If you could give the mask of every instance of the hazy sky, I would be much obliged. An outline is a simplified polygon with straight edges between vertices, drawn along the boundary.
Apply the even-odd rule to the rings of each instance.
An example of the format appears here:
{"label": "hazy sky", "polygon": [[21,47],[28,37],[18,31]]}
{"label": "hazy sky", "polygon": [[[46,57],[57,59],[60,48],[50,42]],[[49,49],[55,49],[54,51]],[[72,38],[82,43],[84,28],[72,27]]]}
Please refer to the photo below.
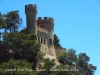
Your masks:
{"label": "hazy sky", "polygon": [[83,52],[87,54],[90,58],[90,62],[88,63],[91,63],[96,66],[97,66],[97,72],[96,70],[95,75],[100,75],[100,58],[99,60],[100,54],[100,1],[98,0],[27,0],[0,0],[0,11],[4,14],[5,14],[10,11],[15,10],[19,10],[20,12],[20,16],[22,17],[23,21],[23,27],[26,27],[26,18],[24,8],[25,10],[24,6],[27,4],[37,4],[38,8],[38,12],[37,17],[53,17],[55,21],[54,33],[59,37],[61,45],[65,48],[68,49],[72,48],[76,50],[78,54],[79,52],[83,53]]}

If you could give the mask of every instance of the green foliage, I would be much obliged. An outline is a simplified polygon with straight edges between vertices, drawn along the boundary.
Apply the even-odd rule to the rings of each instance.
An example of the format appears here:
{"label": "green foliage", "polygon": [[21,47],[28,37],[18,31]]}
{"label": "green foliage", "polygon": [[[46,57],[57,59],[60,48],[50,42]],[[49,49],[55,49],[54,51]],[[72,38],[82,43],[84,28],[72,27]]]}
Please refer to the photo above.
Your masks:
{"label": "green foliage", "polygon": [[5,17],[6,17],[7,28],[11,31],[9,32],[13,32],[17,31],[18,27],[22,22],[22,19],[20,18],[19,11],[17,10],[13,11],[11,11],[7,13]]}
{"label": "green foliage", "polygon": [[27,34],[27,28],[24,28],[19,32]]}
{"label": "green foliage", "polygon": [[34,74],[35,75],[36,72],[32,70],[32,67],[33,63],[26,62],[28,61],[26,60],[17,60],[11,59],[7,62],[1,63],[0,66],[0,75],[19,75],[17,74],[22,75],[33,75]]}
{"label": "green foliage", "polygon": [[[30,62],[35,63],[31,65],[31,68],[34,69],[36,68],[38,62],[41,62],[43,59],[44,54],[40,51],[40,45],[41,47],[40,43],[37,43],[35,39],[36,39],[36,36],[33,34],[27,34],[16,32],[13,33],[5,33],[3,36],[4,40],[0,43],[0,63],[7,62],[9,65],[9,61],[11,63],[10,61],[15,61],[17,63],[16,59],[17,60],[18,60],[18,62],[21,60],[25,59],[29,60],[27,61]],[[22,71],[17,73],[11,72],[5,72],[5,74],[10,75],[14,75],[12,74],[19,75],[17,74],[25,75],[23,74],[27,75],[32,75],[37,72],[35,72],[35,71],[31,73],[25,72],[21,73]],[[24,63],[25,62],[22,62],[18,63],[20,65],[28,64],[26,62]],[[13,64],[11,67],[16,67],[17,65],[16,64]],[[15,59],[16,60],[10,60],[11,58]],[[21,66],[19,66],[17,67],[21,68]],[[14,66],[15,65],[16,65],[16,66]]]}
{"label": "green foliage", "polygon": [[67,64],[71,65],[76,62],[77,59],[77,55],[75,53],[77,52],[73,49],[68,49],[68,51],[66,52],[61,52],[59,56],[58,57],[59,62],[64,65]]}
{"label": "green foliage", "polygon": [[33,34],[27,34],[15,32],[13,33],[5,33],[3,37],[4,39],[0,46],[1,47],[0,50],[0,62],[7,61],[11,58],[16,59],[26,59],[30,62],[34,62],[35,67],[37,65],[35,64],[42,60],[43,55],[41,51],[40,53],[40,45],[41,47],[40,43],[37,43],[35,39],[36,39],[36,36]]}
{"label": "green foliage", "polygon": [[22,19],[20,17],[19,12],[20,11],[16,10],[14,11],[6,12],[8,13],[4,15],[2,14],[1,13],[0,22],[0,28],[4,28],[5,30],[6,33],[8,29],[10,32],[14,32],[18,31],[19,24],[20,26],[22,23]]}
{"label": "green foliage", "polygon": [[96,66],[91,65],[93,64],[88,64],[89,60],[90,60],[89,56],[86,55],[86,53],[80,53],[78,56],[77,65],[79,65],[83,71],[89,75],[93,75],[96,69]]}
{"label": "green foliage", "polygon": [[37,58],[37,63],[40,62],[41,62],[45,59],[42,58],[46,55],[40,51],[38,51],[37,53],[36,60]]}
{"label": "green foliage", "polygon": [[28,61],[26,60],[17,60],[11,59],[7,62],[6,62],[0,64],[0,69],[13,68],[25,68],[23,67],[28,68],[32,68],[33,63],[26,62]]}
{"label": "green foliage", "polygon": [[55,74],[56,75],[80,75],[78,71],[74,71],[74,70],[71,66],[71,65],[66,66],[68,65],[66,65],[61,65],[63,64],[59,65],[55,68],[59,70],[54,72]]}
{"label": "green foliage", "polygon": [[83,70],[87,69],[89,60],[90,58],[85,54],[87,53],[80,53],[78,56],[77,65],[81,65],[80,66]]}
{"label": "green foliage", "polygon": [[58,57],[58,61],[62,64],[64,65],[67,64],[67,56],[68,56],[67,52],[61,52],[59,56]]}
{"label": "green foliage", "polygon": [[85,54],[87,53],[80,53],[78,57],[80,61],[81,60],[87,62],[89,62],[90,58]]}
{"label": "green foliage", "polygon": [[[61,52],[60,55],[58,57],[59,62],[64,65],[70,65],[70,66],[74,64],[75,65],[79,68],[79,72],[76,72],[77,71],[73,72],[73,73],[69,72],[66,73],[67,74],[67,73],[71,73],[71,75],[79,75],[83,73],[83,74],[86,74],[86,75],[93,75],[96,69],[96,66],[94,66],[91,64],[88,63],[90,59],[89,56],[86,55],[86,53],[81,53],[78,55],[78,58],[77,58],[77,55],[75,54],[77,52],[74,49],[68,49],[68,51],[65,52]],[[62,72],[60,72],[63,75],[63,73]],[[63,66],[61,66],[63,68]],[[70,75],[70,74],[68,74],[68,75]],[[59,73],[59,72],[58,72]],[[64,73],[65,74],[65,73]],[[58,75],[58,74],[57,74]]]}
{"label": "green foliage", "polygon": [[43,67],[39,68],[44,71],[40,71],[39,70],[38,75],[55,75],[51,72],[53,71],[50,71],[51,68],[55,66],[55,61],[54,63],[55,60],[54,59],[50,60],[51,59],[47,58],[43,60],[43,64],[44,62]]}
{"label": "green foliage", "polygon": [[94,74],[97,68],[97,67],[91,64],[88,64],[88,69],[89,73],[90,73]]}
{"label": "green foliage", "polygon": [[71,65],[74,63],[76,63],[77,57],[76,53],[75,55],[76,51],[77,50],[72,49],[68,49],[67,55],[68,54],[67,58],[67,62],[70,66]]}
{"label": "green foliage", "polygon": [[0,18],[0,28],[3,28],[6,24],[5,20],[1,17]]}
{"label": "green foliage", "polygon": [[62,48],[59,42],[61,41],[59,40],[57,35],[55,33],[54,35],[54,44],[56,48]]}
{"label": "green foliage", "polygon": [[[96,69],[96,66],[91,65],[93,64],[88,64],[89,60],[90,60],[89,56],[86,55],[86,53],[80,53],[77,59],[76,50],[72,49],[67,49],[69,50],[65,52],[61,52],[59,56],[58,57],[58,61],[62,64],[64,64],[58,67],[59,68],[69,68],[64,65],[67,65],[72,66],[74,62],[74,65],[78,66],[79,70],[79,72],[73,71],[75,72],[66,71],[62,72],[64,71],[53,72],[55,71],[48,71],[49,70],[53,67],[55,66],[55,64],[54,60],[46,59],[43,60],[43,58],[44,54],[40,51],[40,45],[41,47],[40,43],[37,43],[35,39],[36,39],[36,36],[33,34],[27,34],[16,32],[12,33],[5,33],[3,36],[4,40],[0,43],[0,63],[9,61],[12,58],[16,60],[16,59],[18,60],[27,59],[29,63],[30,62],[35,63],[31,66],[34,70],[35,69],[38,63],[42,61],[43,63],[44,61],[44,66],[39,69],[42,69],[47,70],[45,71],[33,72],[34,74],[35,75],[36,72],[37,74],[38,75],[43,74],[43,75],[47,74],[45,75],[67,75],[65,74],[70,75],[79,75],[83,73],[84,74],[86,73],[88,75],[93,75]],[[13,67],[17,67],[15,66],[13,66],[17,64],[13,64],[13,65],[10,66]],[[11,72],[11,74],[6,73],[8,74],[6,75],[10,75],[14,72]],[[23,65],[23,63],[18,63],[21,65]],[[17,73],[14,75],[18,74],[22,74],[20,73]],[[1,68],[2,73],[4,72]],[[19,67],[20,67],[22,66],[17,66]],[[27,75],[28,73],[27,74],[25,73]]]}
{"label": "green foliage", "polygon": [[[20,18],[19,11],[17,10],[14,11],[11,11],[4,15],[0,13],[0,29],[5,28],[5,34],[3,34],[3,39],[2,43],[0,40],[0,71],[0,75],[32,75],[64,75],[79,75],[83,74],[88,75],[93,75],[96,69],[97,69],[96,66],[93,65],[88,63],[90,59],[89,56],[86,55],[86,53],[80,53],[77,58],[76,51],[77,50],[71,49],[67,49],[69,50],[65,52],[61,52],[59,56],[58,54],[58,61],[62,64],[56,67],[56,68],[61,69],[61,68],[65,69],[66,68],[71,68],[74,64],[74,66],[76,65],[79,69],[79,71],[58,71],[54,72],[49,70],[55,66],[55,64],[54,60],[50,60],[49,58],[45,59],[43,59],[44,54],[40,51],[40,43],[37,43],[36,40],[36,36],[33,34],[28,34],[26,33],[27,29],[23,29],[20,33],[16,32],[18,31],[19,24],[20,26],[22,23],[22,19]],[[30,72],[28,71],[24,71],[23,72],[23,68],[25,70],[25,68],[30,69],[36,69],[37,64],[39,64],[39,62],[43,62],[44,63],[42,67],[39,69],[44,69],[45,71],[36,72],[34,71]],[[55,48],[62,48],[62,47],[59,42],[60,41],[57,35],[55,33],[54,36],[54,44]],[[18,69],[18,68],[22,69],[21,71],[6,71],[4,70],[10,69],[14,69],[14,68]],[[13,33],[7,33],[7,29],[8,30]],[[1,36],[1,32],[0,34]]]}
{"label": "green foliage", "polygon": [[51,59],[47,58],[45,59],[44,60],[44,64],[43,68],[47,69],[45,70],[50,70],[51,68],[55,66],[55,61],[54,63],[55,60],[54,59],[50,60]]}

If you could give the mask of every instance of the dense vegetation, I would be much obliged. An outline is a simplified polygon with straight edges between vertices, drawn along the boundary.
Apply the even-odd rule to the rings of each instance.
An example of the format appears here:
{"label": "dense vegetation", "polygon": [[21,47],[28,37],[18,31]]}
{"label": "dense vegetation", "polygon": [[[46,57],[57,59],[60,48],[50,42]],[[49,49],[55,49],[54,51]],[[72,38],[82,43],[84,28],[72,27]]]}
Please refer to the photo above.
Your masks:
{"label": "dense vegetation", "polygon": [[[22,21],[18,12],[19,11],[13,11],[9,12],[3,16],[4,15],[0,14],[0,26],[1,30],[4,29],[4,32],[2,34],[3,38],[1,42],[0,40],[0,75],[34,75],[82,75],[80,74],[89,75],[93,75],[96,69],[96,66],[92,66],[94,65],[88,63],[90,59],[90,57],[84,53],[79,53],[77,56],[76,52],[77,51],[73,49],[69,49],[65,52],[61,52],[58,56],[57,58],[60,64],[61,65],[56,66],[56,68],[54,68],[55,64],[57,64],[53,61],[55,60],[45,59],[42,57],[46,54],[44,54],[40,51],[41,43],[36,42],[36,36],[33,34],[26,34],[24,29],[20,32],[18,32],[18,28]],[[54,38],[54,44],[56,48],[62,48],[59,42],[59,39],[55,33]],[[39,66],[39,69],[36,71],[37,66]],[[40,64],[41,61],[43,65]],[[61,70],[62,69],[64,70]]]}

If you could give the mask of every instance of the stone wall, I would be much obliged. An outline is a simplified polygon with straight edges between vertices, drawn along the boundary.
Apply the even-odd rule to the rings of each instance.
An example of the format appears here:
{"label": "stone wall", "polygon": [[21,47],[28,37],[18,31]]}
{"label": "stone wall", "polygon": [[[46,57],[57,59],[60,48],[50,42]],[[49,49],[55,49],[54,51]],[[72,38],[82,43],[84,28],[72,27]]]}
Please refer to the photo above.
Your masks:
{"label": "stone wall", "polygon": [[41,46],[40,50],[44,53],[46,54],[44,58],[56,59],[55,60],[57,64],[58,62],[56,56],[56,54],[55,49],[53,44],[54,38],[54,32],[53,34],[54,30],[53,31],[54,27],[54,19],[50,17],[44,17],[42,20],[42,17],[38,17],[37,21],[36,19],[37,11],[37,5],[29,4],[27,5],[25,5],[25,11],[26,17],[27,29],[27,33],[31,34],[30,33],[36,34],[37,40],[37,42],[41,42]]}
{"label": "stone wall", "polygon": [[37,34],[37,23],[36,19],[37,9],[37,5],[29,4],[30,5],[25,5],[25,9],[26,19],[27,29],[27,33],[32,33]]}
{"label": "stone wall", "polygon": [[59,48],[55,48],[56,56],[57,56],[62,52],[66,52],[66,49],[64,47],[63,49]]}

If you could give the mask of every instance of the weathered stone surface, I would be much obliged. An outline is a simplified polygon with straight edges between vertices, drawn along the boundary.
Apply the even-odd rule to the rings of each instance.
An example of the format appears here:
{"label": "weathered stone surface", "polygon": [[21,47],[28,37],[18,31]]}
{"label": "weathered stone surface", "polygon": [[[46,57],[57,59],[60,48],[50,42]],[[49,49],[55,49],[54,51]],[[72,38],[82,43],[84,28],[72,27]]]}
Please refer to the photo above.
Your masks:
{"label": "weathered stone surface", "polygon": [[[50,17],[44,17],[44,19],[41,18],[43,17],[38,17],[37,21],[36,19],[37,9],[37,5],[29,4],[30,5],[25,5],[25,12],[26,16],[27,28],[27,33],[32,33],[36,34],[37,38],[37,42],[41,42],[41,46],[40,50],[44,53],[47,54],[43,57],[46,58],[55,59],[56,64],[59,64],[57,59],[56,57],[57,49],[55,53],[55,51],[54,44],[53,46],[54,36],[54,29],[53,31],[54,27],[53,29],[54,25],[54,19]],[[60,50],[57,51],[60,52]]]}

